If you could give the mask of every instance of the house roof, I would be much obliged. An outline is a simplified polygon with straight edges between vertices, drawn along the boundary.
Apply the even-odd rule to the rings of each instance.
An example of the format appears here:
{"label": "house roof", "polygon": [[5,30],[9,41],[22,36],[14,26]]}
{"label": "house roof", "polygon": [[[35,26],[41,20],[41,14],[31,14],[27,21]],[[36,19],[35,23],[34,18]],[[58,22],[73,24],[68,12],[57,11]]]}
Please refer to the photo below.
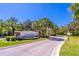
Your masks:
{"label": "house roof", "polygon": [[38,35],[38,32],[32,31],[17,31],[15,32],[20,32],[20,36],[34,36]]}

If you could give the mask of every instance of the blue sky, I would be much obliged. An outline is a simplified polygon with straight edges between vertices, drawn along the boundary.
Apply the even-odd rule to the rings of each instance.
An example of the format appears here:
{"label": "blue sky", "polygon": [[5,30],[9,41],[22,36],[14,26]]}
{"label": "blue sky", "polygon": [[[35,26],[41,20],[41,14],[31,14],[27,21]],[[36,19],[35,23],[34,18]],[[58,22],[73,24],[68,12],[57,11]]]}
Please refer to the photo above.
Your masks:
{"label": "blue sky", "polygon": [[46,3],[38,3],[40,4],[36,3],[29,4],[25,3],[25,4],[20,3],[22,4],[16,3],[18,4],[0,4],[0,19],[6,20],[7,19],[10,17],[15,17],[21,22],[22,22],[28,19],[32,20],[32,21],[40,19],[38,18],[47,17],[53,22],[57,25],[60,26],[70,23],[72,20],[72,14],[71,11],[70,13],[68,9],[71,4],[67,3],[62,3],[64,4],[60,3],[55,3],[57,4],[53,3],[48,3],[50,4]]}

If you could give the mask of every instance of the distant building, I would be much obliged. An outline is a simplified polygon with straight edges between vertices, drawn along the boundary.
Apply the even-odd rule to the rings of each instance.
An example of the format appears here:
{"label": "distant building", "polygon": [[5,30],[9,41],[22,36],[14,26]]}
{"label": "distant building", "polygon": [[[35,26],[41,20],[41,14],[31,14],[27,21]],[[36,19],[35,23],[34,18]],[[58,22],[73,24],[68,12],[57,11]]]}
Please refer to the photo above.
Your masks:
{"label": "distant building", "polygon": [[39,32],[35,31],[15,31],[15,35],[22,36],[38,36],[39,34]]}
{"label": "distant building", "polygon": [[39,32],[35,31],[15,31],[15,36],[17,36],[21,39],[26,39],[35,37],[39,37]]}

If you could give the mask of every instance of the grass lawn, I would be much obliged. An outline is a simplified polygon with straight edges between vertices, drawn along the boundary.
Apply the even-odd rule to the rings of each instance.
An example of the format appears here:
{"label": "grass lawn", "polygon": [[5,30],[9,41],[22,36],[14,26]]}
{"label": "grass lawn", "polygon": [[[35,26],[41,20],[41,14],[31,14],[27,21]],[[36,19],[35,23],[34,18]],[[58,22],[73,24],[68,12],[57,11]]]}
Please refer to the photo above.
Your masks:
{"label": "grass lawn", "polygon": [[72,36],[68,39],[70,40],[65,41],[64,45],[62,46],[60,52],[60,56],[79,56],[79,36]]}
{"label": "grass lawn", "polygon": [[43,40],[47,39],[45,38],[38,38],[40,39],[30,40],[23,40],[19,41],[19,40],[9,42],[3,41],[5,40],[0,40],[0,49],[2,47],[14,45],[23,43],[32,42]]}

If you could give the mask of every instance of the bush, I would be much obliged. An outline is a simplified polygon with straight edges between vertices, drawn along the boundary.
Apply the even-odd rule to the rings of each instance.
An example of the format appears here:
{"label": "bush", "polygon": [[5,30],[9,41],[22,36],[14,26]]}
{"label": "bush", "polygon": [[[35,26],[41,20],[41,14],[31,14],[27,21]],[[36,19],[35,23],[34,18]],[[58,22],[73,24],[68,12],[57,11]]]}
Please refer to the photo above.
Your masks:
{"label": "bush", "polygon": [[16,36],[6,36],[6,40],[9,41],[15,41],[16,40]]}
{"label": "bush", "polygon": [[79,36],[79,31],[73,31],[72,34],[74,36]]}

